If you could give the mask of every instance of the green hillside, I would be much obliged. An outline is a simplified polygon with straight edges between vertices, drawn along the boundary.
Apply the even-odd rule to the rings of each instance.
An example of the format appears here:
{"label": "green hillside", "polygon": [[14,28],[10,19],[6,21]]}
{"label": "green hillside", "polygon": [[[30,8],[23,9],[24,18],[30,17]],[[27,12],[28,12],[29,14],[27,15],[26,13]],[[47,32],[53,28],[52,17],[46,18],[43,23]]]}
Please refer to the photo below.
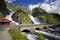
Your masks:
{"label": "green hillside", "polygon": [[16,6],[11,3],[6,2],[6,5],[11,9],[15,9]]}
{"label": "green hillside", "polygon": [[9,10],[8,10],[4,0],[0,0],[0,13],[2,13],[4,17],[5,16],[8,14],[9,14]]}
{"label": "green hillside", "polygon": [[35,8],[34,10],[33,8],[32,15],[39,18],[42,22],[47,23],[56,24],[60,24],[60,19],[57,15],[59,14],[49,13],[45,12],[43,9],[39,8]]}
{"label": "green hillside", "polygon": [[[21,24],[32,24],[32,22],[28,15],[28,13],[23,10],[22,10],[19,8],[20,9],[16,10],[15,14],[12,16],[13,20],[20,23]],[[26,10],[26,9],[25,8],[25,10]]]}

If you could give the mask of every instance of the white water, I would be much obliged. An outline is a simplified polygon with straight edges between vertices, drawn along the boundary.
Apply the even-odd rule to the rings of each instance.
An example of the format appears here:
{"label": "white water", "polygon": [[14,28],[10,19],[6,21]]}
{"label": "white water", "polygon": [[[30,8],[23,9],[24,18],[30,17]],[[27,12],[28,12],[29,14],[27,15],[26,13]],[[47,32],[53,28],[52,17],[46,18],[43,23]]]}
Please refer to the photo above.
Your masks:
{"label": "white water", "polygon": [[19,23],[14,21],[13,22],[12,15],[16,12],[11,10],[13,9],[8,9],[10,10],[10,14],[5,17],[6,18],[12,21],[12,23],[17,24],[15,25],[19,25]]}
{"label": "white water", "polygon": [[60,39],[60,36],[58,36],[54,34],[42,31],[35,30],[35,32],[41,33],[47,36],[54,38]]}
{"label": "white water", "polygon": [[29,40],[37,40],[36,37],[36,35],[30,34],[28,34],[27,37]]}
{"label": "white water", "polygon": [[[30,14],[28,14],[28,15],[34,24],[40,24],[40,20],[37,18],[32,16],[32,14],[31,16],[32,10]],[[29,40],[37,40],[36,37],[37,39],[36,35],[30,34],[28,34],[27,37]]]}
{"label": "white water", "polygon": [[37,36],[33,34],[29,33],[22,32],[22,34],[26,36],[28,39],[29,40],[37,40]]}
{"label": "white water", "polygon": [[40,24],[40,20],[38,18],[34,17],[30,14],[28,14],[28,15],[35,25],[36,24]]}

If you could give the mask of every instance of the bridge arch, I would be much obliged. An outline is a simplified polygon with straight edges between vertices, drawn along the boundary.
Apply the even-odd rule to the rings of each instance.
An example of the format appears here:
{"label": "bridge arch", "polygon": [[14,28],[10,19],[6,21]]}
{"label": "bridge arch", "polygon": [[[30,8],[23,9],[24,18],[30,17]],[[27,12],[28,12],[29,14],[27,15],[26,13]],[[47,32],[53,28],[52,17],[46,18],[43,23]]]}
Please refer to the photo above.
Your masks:
{"label": "bridge arch", "polygon": [[40,28],[36,27],[35,30],[42,30]]}
{"label": "bridge arch", "polygon": [[31,31],[27,29],[25,29],[20,32],[31,33]]}
{"label": "bridge arch", "polygon": [[26,27],[22,28],[20,28],[20,31],[31,31],[31,29]]}

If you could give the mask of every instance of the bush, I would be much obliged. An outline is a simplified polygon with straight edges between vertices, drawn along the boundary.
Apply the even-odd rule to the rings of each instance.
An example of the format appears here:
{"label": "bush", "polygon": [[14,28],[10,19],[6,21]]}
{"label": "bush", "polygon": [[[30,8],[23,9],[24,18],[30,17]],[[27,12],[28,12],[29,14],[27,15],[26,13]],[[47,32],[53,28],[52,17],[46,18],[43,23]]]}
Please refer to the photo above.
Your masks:
{"label": "bush", "polygon": [[2,19],[3,18],[3,14],[1,12],[0,14],[0,19]]}
{"label": "bush", "polygon": [[43,34],[35,32],[34,34],[38,36],[39,39],[37,40],[44,40],[44,38]]}
{"label": "bush", "polygon": [[26,36],[22,35],[21,32],[13,29],[10,29],[9,32],[12,37],[12,40],[28,40]]}
{"label": "bush", "polygon": [[32,24],[32,22],[28,15],[28,13],[25,13],[25,12],[21,10],[17,10],[13,16],[12,15],[13,20],[20,23],[21,24]]}

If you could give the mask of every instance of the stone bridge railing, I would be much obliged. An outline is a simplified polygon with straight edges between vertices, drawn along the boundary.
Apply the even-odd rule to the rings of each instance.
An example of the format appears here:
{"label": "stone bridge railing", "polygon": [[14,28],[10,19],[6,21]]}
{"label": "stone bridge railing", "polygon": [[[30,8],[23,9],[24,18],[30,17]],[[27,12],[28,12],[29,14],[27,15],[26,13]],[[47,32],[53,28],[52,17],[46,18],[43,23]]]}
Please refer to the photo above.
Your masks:
{"label": "stone bridge railing", "polygon": [[29,25],[25,24],[26,25],[22,24],[18,26],[18,29],[22,30],[21,31],[25,29],[32,30],[30,31],[34,30],[33,31],[37,28],[43,29],[43,27],[47,27],[48,28],[50,26],[54,26],[51,24],[27,24]]}
{"label": "stone bridge railing", "polygon": [[37,28],[43,29],[45,27],[49,28],[47,27],[52,26],[53,28],[53,25],[51,24],[21,24],[19,25],[14,25],[11,27],[18,30],[22,30],[20,31],[27,29],[33,31]]}

